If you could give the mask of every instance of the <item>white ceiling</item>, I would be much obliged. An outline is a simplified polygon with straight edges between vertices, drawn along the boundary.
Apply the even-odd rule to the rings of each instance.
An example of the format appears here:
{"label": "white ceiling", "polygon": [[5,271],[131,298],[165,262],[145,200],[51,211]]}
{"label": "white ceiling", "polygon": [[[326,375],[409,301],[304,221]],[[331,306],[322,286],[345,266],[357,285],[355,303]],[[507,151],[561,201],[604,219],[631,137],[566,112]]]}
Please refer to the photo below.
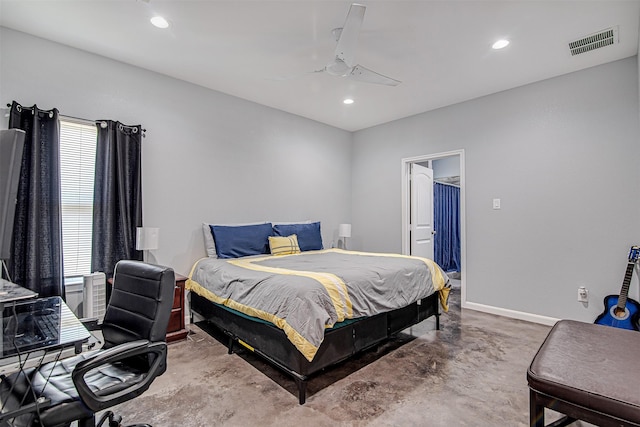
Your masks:
{"label": "white ceiling", "polygon": [[[66,0],[0,0],[0,25],[58,42],[351,131],[360,129],[637,54],[640,13],[640,0],[564,1],[451,1],[363,1],[367,8],[359,40],[357,63],[403,82],[395,88],[353,81],[323,73],[307,73],[322,68],[333,59],[335,41],[330,30],[343,26],[351,1],[291,1]],[[572,57],[568,48],[569,42],[613,26],[619,27],[619,43]],[[161,30],[151,26],[148,19],[159,13],[170,21],[169,29]],[[512,43],[502,51],[491,50],[491,44],[499,38],[508,38]],[[355,103],[348,106],[341,102],[346,97],[354,97]]]}

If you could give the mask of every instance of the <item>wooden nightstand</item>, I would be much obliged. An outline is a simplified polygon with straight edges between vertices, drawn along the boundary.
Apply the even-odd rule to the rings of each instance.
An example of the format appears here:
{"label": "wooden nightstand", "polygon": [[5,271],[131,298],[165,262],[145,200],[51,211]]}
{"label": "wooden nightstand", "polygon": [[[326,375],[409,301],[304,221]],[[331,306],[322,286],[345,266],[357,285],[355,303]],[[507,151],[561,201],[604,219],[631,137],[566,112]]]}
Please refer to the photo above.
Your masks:
{"label": "wooden nightstand", "polygon": [[[188,330],[185,327],[185,312],[184,308],[185,294],[185,283],[188,278],[178,273],[174,273],[176,284],[174,290],[174,299],[172,308],[167,329],[166,342],[168,343],[180,340],[186,338],[188,334]],[[111,295],[111,288],[113,284],[113,278],[110,278],[106,281],[108,282],[107,291],[107,302]]]}
{"label": "wooden nightstand", "polygon": [[167,343],[183,339],[187,337],[188,331],[185,327],[185,313],[184,309],[185,291],[185,283],[188,278],[177,273],[175,273],[176,286],[174,290],[174,301],[168,325],[166,339]]}

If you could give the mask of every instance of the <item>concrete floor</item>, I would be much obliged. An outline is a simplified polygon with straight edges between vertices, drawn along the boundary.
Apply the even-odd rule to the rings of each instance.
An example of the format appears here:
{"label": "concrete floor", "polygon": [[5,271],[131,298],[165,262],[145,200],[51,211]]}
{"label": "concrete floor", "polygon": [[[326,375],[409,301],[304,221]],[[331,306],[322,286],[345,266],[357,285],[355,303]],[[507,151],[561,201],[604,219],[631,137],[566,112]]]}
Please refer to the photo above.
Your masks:
{"label": "concrete floor", "polygon": [[401,333],[397,338],[334,368],[329,369],[309,381],[306,404],[299,406],[294,381],[247,351],[229,355],[224,345],[195,325],[188,325],[192,332],[187,340],[169,345],[168,369],[145,394],[116,408],[124,423],[145,422],[157,427],[172,426],[300,426],[528,426],[528,393],[526,371],[535,353],[549,331],[549,327],[468,310],[460,311],[459,288],[454,288],[451,298],[451,310],[441,317],[441,331],[434,330],[434,321],[429,319]]}

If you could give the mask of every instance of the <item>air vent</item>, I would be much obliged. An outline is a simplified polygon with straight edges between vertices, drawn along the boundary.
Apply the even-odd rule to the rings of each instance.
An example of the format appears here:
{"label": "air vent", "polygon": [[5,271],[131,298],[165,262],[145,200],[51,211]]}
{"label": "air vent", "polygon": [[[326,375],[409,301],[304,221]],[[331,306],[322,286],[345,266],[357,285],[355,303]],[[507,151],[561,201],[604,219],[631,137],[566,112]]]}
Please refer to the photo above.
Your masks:
{"label": "air vent", "polygon": [[617,26],[599,32],[569,43],[569,46],[572,56],[580,54],[600,48],[618,43],[618,28]]}

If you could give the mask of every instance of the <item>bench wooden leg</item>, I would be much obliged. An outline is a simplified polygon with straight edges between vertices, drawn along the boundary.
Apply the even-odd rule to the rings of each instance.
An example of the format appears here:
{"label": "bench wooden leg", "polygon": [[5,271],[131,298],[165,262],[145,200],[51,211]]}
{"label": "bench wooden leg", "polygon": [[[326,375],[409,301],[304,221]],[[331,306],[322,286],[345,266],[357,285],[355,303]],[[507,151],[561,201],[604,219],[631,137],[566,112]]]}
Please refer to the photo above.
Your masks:
{"label": "bench wooden leg", "polygon": [[530,406],[530,427],[545,427],[544,412],[545,406],[538,401],[536,392],[530,389],[530,396],[529,400]]}
{"label": "bench wooden leg", "polygon": [[530,427],[565,427],[576,421],[578,419],[566,415],[555,421],[545,426],[545,408],[548,401],[539,397],[539,394],[530,388]]}
{"label": "bench wooden leg", "polygon": [[564,416],[549,425],[545,426],[548,427],[565,427],[571,424],[577,420],[568,416]]}

